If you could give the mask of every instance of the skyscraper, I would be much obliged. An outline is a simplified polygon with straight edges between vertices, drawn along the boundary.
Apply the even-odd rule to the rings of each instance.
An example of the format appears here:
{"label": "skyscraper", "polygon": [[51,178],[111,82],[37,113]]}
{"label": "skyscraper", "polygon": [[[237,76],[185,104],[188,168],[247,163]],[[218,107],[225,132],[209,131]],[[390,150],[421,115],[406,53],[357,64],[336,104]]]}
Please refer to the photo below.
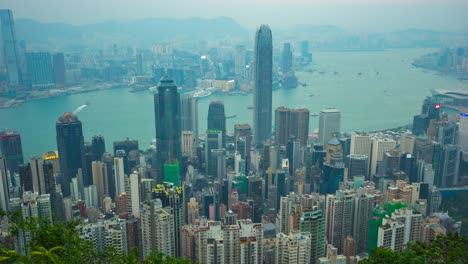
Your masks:
{"label": "skyscraper", "polygon": [[[251,153],[250,153],[252,141],[252,133],[251,126],[248,124],[235,124],[234,127],[234,137],[236,141],[236,149],[241,155],[245,160],[245,165],[246,163],[245,170],[246,168],[245,173],[247,176],[250,169]],[[242,150],[241,146],[243,144],[238,144],[241,143],[245,143]]]}
{"label": "skyscraper", "polygon": [[19,133],[14,131],[11,129],[7,129],[4,131],[0,132],[0,145],[1,153],[6,159],[7,168],[13,176],[13,173],[18,173],[19,165],[23,164],[23,154],[22,150],[21,137]]}
{"label": "skyscraper", "polygon": [[180,112],[181,126],[181,131],[192,131],[195,142],[198,140],[198,101],[197,97],[193,97],[193,92],[185,93],[180,96],[180,104],[181,108]]}
{"label": "skyscraper", "polygon": [[61,85],[65,84],[65,62],[63,53],[57,53],[52,55],[52,62],[54,75],[55,83]]}
{"label": "skyscraper", "polygon": [[123,157],[124,169],[125,174],[129,175],[132,171],[131,170],[139,164],[139,145],[138,140],[132,140],[128,138],[125,139],[125,140],[113,142],[114,154],[117,157]]}
{"label": "skyscraper", "polygon": [[254,56],[254,92],[253,113],[254,143],[258,146],[263,146],[263,143],[270,140],[272,124],[272,73],[273,69],[272,54],[272,36],[271,31],[268,25],[262,25],[256,30]]}
{"label": "skyscraper", "polygon": [[82,123],[78,120],[77,116],[70,112],[66,112],[60,117],[56,123],[56,129],[57,145],[60,162],[61,175],[62,181],[62,191],[65,198],[71,195],[70,188],[70,184],[71,178],[76,176],[79,168],[81,168],[83,172],[83,179],[87,174],[85,160],[84,155],[85,155],[83,131],[82,130]]}
{"label": "skyscraper", "polygon": [[389,151],[395,148],[396,144],[396,142],[392,139],[386,138],[376,137],[372,139],[372,150],[370,170],[369,176],[371,180],[372,180],[377,171],[377,167],[379,163],[383,161],[384,156],[384,152]]}
{"label": "skyscraper", "polygon": [[182,154],[184,154],[188,156],[189,160],[193,161],[195,156],[195,141],[193,135],[193,131],[182,131],[182,146],[181,144],[182,150]]}
{"label": "skyscraper", "polygon": [[208,114],[207,127],[208,130],[220,130],[222,133],[222,148],[225,148],[226,144],[226,119],[224,105],[222,101],[216,100],[217,101],[212,101],[209,106]]}
{"label": "skyscraper", "polygon": [[310,262],[311,252],[310,233],[302,233],[298,231],[294,231],[287,235],[282,233],[278,233],[276,237],[277,240],[276,245],[276,255],[275,259],[277,264],[299,264],[316,263],[314,262]]}
{"label": "skyscraper", "polygon": [[327,195],[326,202],[326,217],[327,221],[326,226],[328,242],[334,245],[338,248],[339,253],[343,252],[343,244],[345,239],[348,235],[352,235],[352,219],[354,208],[354,202],[355,194],[351,192],[347,191],[340,191],[342,190],[336,192],[336,195]]}
{"label": "skyscraper", "polygon": [[180,96],[177,91],[177,87],[174,83],[174,81],[165,76],[160,79],[158,86],[158,93],[154,95],[155,116],[156,134],[156,138],[158,158],[157,170],[158,172],[158,182],[162,182],[164,179],[163,164],[169,161],[181,161],[181,133]]}
{"label": "skyscraper", "polygon": [[98,199],[98,203],[101,207],[102,206],[102,202],[105,196],[109,195],[108,188],[108,182],[107,167],[106,163],[104,163],[100,161],[93,161],[92,164],[92,173],[93,183],[96,187]]}
{"label": "skyscraper", "polygon": [[55,87],[54,72],[51,55],[49,52],[31,52],[26,54],[26,58],[28,70],[30,76],[33,89],[46,89]]}
{"label": "skyscraper", "polygon": [[284,43],[282,55],[282,71],[284,75],[286,73],[292,70],[293,55],[291,49],[291,44],[289,43]]}
{"label": "skyscraper", "polygon": [[102,157],[106,150],[105,149],[105,141],[103,136],[101,135],[94,135],[92,138],[91,146],[92,150],[92,160],[95,161],[101,161],[102,159]]}
{"label": "skyscraper", "polygon": [[13,15],[11,10],[0,10],[0,17],[1,31],[2,35],[4,60],[7,70],[9,85],[12,86],[17,86],[20,84],[20,80],[21,76],[20,71],[19,54]]}
{"label": "skyscraper", "polygon": [[9,203],[10,199],[9,190],[8,175],[6,165],[6,159],[4,156],[0,156],[0,207],[3,211],[7,212],[9,209]]}
{"label": "skyscraper", "polygon": [[319,129],[318,142],[324,145],[332,138],[339,135],[336,134],[340,133],[340,111],[335,108],[326,108],[320,111],[319,120]]}
{"label": "skyscraper", "polygon": [[468,113],[460,113],[459,128],[459,129],[458,133],[459,137],[458,141],[461,146],[461,149],[464,150],[468,150]]}
{"label": "skyscraper", "polygon": [[309,110],[305,108],[291,109],[283,107],[278,107],[275,111],[275,142],[278,146],[285,145],[286,147],[291,135],[296,139],[300,141],[301,146],[306,146],[308,138],[309,126]]}
{"label": "skyscraper", "polygon": [[237,45],[235,49],[235,72],[236,76],[240,77],[244,77],[246,66],[246,55],[245,46],[241,45]]}

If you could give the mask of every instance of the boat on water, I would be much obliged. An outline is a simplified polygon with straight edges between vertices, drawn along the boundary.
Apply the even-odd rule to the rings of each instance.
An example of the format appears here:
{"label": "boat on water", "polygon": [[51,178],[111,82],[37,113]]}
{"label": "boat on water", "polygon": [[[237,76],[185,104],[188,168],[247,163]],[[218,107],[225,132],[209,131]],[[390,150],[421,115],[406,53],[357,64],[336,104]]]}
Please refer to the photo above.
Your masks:
{"label": "boat on water", "polygon": [[322,71],[318,73],[323,74],[326,73]]}
{"label": "boat on water", "polygon": [[312,117],[315,117],[319,115],[317,113],[313,113],[309,115]]}
{"label": "boat on water", "polygon": [[253,110],[253,106],[248,106],[247,109],[251,110],[252,108]]}
{"label": "boat on water", "polygon": [[335,71],[334,74],[335,75],[337,75],[339,73]]}
{"label": "boat on water", "polygon": [[363,74],[360,72],[359,71],[358,76],[361,76]]}
{"label": "boat on water", "polygon": [[313,97],[314,95],[315,94],[310,94],[309,97]]}
{"label": "boat on water", "polygon": [[131,92],[138,92],[147,90],[151,87],[147,85],[135,85],[128,91]]}
{"label": "boat on water", "polygon": [[197,98],[201,98],[209,96],[212,94],[212,91],[207,90],[205,89],[201,89],[203,90],[198,90],[194,92],[193,97]]}
{"label": "boat on water", "polygon": [[229,119],[237,117],[237,115],[229,115],[231,116],[226,116],[226,119]]}
{"label": "boat on water", "polygon": [[307,83],[303,83],[301,84],[303,87],[307,86]]}

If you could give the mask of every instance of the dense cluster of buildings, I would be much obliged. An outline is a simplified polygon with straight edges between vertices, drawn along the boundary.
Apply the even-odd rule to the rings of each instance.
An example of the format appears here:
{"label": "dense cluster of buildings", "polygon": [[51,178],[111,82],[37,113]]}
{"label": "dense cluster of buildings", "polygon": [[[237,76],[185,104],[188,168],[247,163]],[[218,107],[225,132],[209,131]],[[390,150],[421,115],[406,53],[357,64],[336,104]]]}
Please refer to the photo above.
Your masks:
{"label": "dense cluster of buildings", "polygon": [[[412,134],[390,131],[341,133],[341,112],[333,107],[320,111],[318,136],[309,133],[309,110],[304,108],[292,109],[282,107],[272,110],[272,35],[269,27],[263,24],[256,32],[252,75],[254,95],[252,124],[235,124],[233,133],[228,132],[223,101],[210,102],[206,132],[199,137],[197,98],[190,93],[179,95],[176,82],[170,74],[160,78],[154,100],[156,140],[149,150],[140,150],[138,141],[129,139],[113,142],[112,150],[107,147],[103,136],[95,135],[90,142],[85,141],[82,123],[75,114],[66,112],[56,122],[57,151],[49,151],[25,161],[23,156],[20,133],[10,129],[0,132],[0,207],[5,211],[19,210],[24,219],[31,216],[56,222],[82,220],[81,238],[92,241],[96,251],[111,246],[121,253],[129,253],[132,248],[137,248],[142,260],[155,250],[169,256],[189,258],[192,263],[355,263],[377,247],[399,250],[410,241],[429,241],[437,235],[460,231],[461,224],[439,210],[442,199],[440,188],[466,187],[468,178],[468,114],[461,114],[455,121],[440,111],[440,104],[429,98],[425,101],[420,115],[416,116]],[[24,251],[29,234],[21,231],[9,239],[17,250]],[[236,46],[236,61],[245,62],[245,47]],[[12,235],[7,232],[8,220],[2,224],[2,239]],[[245,66],[236,65],[236,72],[242,75]],[[291,62],[286,58],[284,68],[291,70]],[[305,60],[310,57],[305,46]],[[171,52],[166,49],[155,49],[159,52]]]}

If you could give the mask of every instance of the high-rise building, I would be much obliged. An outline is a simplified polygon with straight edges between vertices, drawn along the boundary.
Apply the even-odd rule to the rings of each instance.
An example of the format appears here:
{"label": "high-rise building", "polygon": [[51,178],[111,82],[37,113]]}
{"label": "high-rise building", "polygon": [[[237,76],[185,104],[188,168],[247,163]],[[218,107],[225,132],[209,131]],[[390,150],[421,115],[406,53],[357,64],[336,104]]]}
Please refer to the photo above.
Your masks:
{"label": "high-rise building", "polygon": [[25,164],[21,164],[19,167],[19,173],[21,190],[22,192],[27,191],[33,191],[33,182],[31,168],[29,163]]}
{"label": "high-rise building", "polygon": [[293,59],[293,55],[291,49],[291,44],[289,43],[284,43],[283,47],[282,58],[282,70],[283,74],[285,74],[292,70]]}
{"label": "high-rise building", "polygon": [[21,137],[19,133],[14,131],[10,128],[0,132],[0,145],[1,155],[5,156],[7,165],[7,169],[10,171],[11,175],[18,173],[20,164],[23,164],[23,154],[22,150]]}
{"label": "high-rise building", "polygon": [[33,89],[47,89],[55,87],[54,72],[51,55],[49,52],[30,52],[26,54],[26,58],[29,76],[30,76]]}
{"label": "high-rise building", "polygon": [[248,171],[250,170],[251,153],[252,139],[252,133],[251,126],[248,124],[235,124],[234,127],[234,137],[236,141],[236,150],[240,153],[241,157],[245,160],[245,174],[248,175]]}
{"label": "high-rise building", "polygon": [[457,185],[459,179],[458,174],[459,174],[460,152],[460,145],[453,145],[449,144],[443,146],[440,151],[439,168],[435,181],[436,185],[441,188],[453,187],[453,186]]}
{"label": "high-rise building", "polygon": [[180,96],[180,105],[181,109],[180,111],[181,127],[181,131],[192,131],[195,142],[197,142],[198,138],[198,101],[197,97],[193,97],[193,92],[189,93],[185,93]]}
{"label": "high-rise building", "polygon": [[9,209],[10,193],[7,168],[6,159],[4,156],[0,156],[0,207],[3,211],[7,212]]}
{"label": "high-rise building", "polygon": [[367,155],[352,154],[347,156],[345,160],[345,164],[347,171],[347,178],[348,180],[352,180],[354,176],[364,176],[368,181],[368,176],[367,178],[369,165],[369,160]]}
{"label": "high-rise building", "polygon": [[320,177],[321,180],[320,191],[321,194],[332,194],[336,192],[339,188],[339,184],[344,181],[344,170],[345,166],[343,162],[343,152],[341,144],[335,136],[327,144],[325,160],[324,160]]}
{"label": "high-rise building", "polygon": [[134,140],[127,138],[125,140],[119,141],[114,141],[113,143],[114,157],[123,157],[124,169],[125,174],[129,175],[132,171],[133,168],[139,165],[139,145],[138,140]]}
{"label": "high-rise building", "polygon": [[53,67],[54,79],[56,84],[61,85],[65,84],[66,80],[65,73],[65,65],[64,54],[62,53],[54,53],[52,57],[52,63]]}
{"label": "high-rise building", "polygon": [[9,85],[14,87],[19,85],[21,82],[20,64],[19,57],[18,42],[17,44],[16,34],[13,15],[11,10],[5,9],[0,10],[0,20],[2,37],[3,45],[3,56],[7,71]]}
{"label": "high-rise building", "polygon": [[174,83],[174,81],[165,76],[159,80],[158,93],[154,95],[155,116],[156,134],[156,139],[158,159],[157,166],[158,176],[158,182],[164,181],[163,164],[169,161],[181,161],[181,133],[180,96]]}
{"label": "high-rise building", "polygon": [[246,55],[245,46],[241,45],[237,45],[235,49],[235,72],[236,76],[243,78],[245,74],[246,64]]}
{"label": "high-rise building", "polygon": [[135,173],[131,173],[128,178],[127,176],[125,179],[125,191],[127,203],[127,209],[129,214],[131,214],[135,217],[140,217],[140,190],[138,174]]}
{"label": "high-rise building", "polygon": [[389,151],[395,148],[396,144],[396,142],[392,139],[387,138],[375,137],[372,141],[372,150],[371,161],[370,172],[369,176],[371,180],[376,173],[377,171],[377,166],[379,162],[383,161],[384,156],[384,152]]}
{"label": "high-rise building", "polygon": [[56,131],[58,154],[59,154],[62,184],[62,191],[65,198],[71,195],[70,188],[70,184],[71,178],[76,176],[79,168],[82,168],[83,176],[87,175],[86,166],[84,156],[85,152],[84,147],[84,140],[82,128],[82,123],[78,120],[77,116],[70,112],[66,112],[60,117],[56,123]]}
{"label": "high-rise building", "polygon": [[98,199],[98,203],[102,208],[102,202],[105,197],[109,194],[108,189],[108,179],[107,168],[107,164],[104,163],[100,161],[93,161],[92,164],[92,172],[93,184],[96,186]]}
{"label": "high-rise building", "polygon": [[42,157],[40,156],[35,156],[30,159],[29,165],[31,172],[33,188],[33,191],[39,193],[39,194],[43,194],[47,193],[46,190],[46,186],[43,168],[44,161]]}
{"label": "high-rise building", "polygon": [[194,136],[193,138],[194,132],[192,131],[182,131],[182,145],[181,143],[182,150],[182,154],[187,155],[189,160],[193,161],[195,157],[195,143]]}
{"label": "high-rise building", "polygon": [[301,142],[301,146],[306,146],[308,138],[309,126],[309,110],[305,108],[295,109],[291,109],[283,107],[280,107],[275,110],[275,142],[278,146],[282,145],[286,147],[291,135]]}
{"label": "high-rise building", "polygon": [[276,255],[275,259],[277,264],[304,264],[311,263],[310,254],[310,233],[302,233],[298,231],[294,231],[287,235],[282,233],[278,233],[276,237],[277,241],[276,248]]}
{"label": "high-rise building", "polygon": [[340,132],[340,111],[335,108],[325,108],[320,111],[319,120],[319,129],[318,142],[322,144],[322,145],[326,145],[327,142],[334,137],[337,137]]}
{"label": "high-rise building", "polygon": [[414,144],[415,146],[416,137],[413,135],[408,133],[404,133],[400,138],[400,142],[399,140],[400,146],[400,150],[404,153],[406,153],[413,154],[414,150]]}
{"label": "high-rise building", "polygon": [[175,257],[175,252],[174,229],[175,231],[172,209],[168,207],[163,208],[161,200],[157,199],[144,202],[141,216],[142,238],[142,248],[143,258],[145,258],[154,250],[168,256]]}
{"label": "high-rise building", "polygon": [[420,241],[422,224],[422,214],[414,212],[413,209],[407,208],[402,208],[397,210],[392,214],[392,218],[404,224],[404,236],[403,243],[405,244],[409,242],[413,242]]}
{"label": "high-rise building", "polygon": [[369,157],[371,156],[372,144],[372,140],[371,136],[365,133],[353,132],[351,135],[351,139],[350,154],[353,155],[355,154],[360,155],[365,155]]}
{"label": "high-rise building", "polygon": [[458,141],[460,145],[462,150],[468,150],[468,113],[460,113],[459,126],[458,136],[459,135]]}
{"label": "high-rise building", "polygon": [[105,145],[105,141],[103,136],[101,135],[94,135],[92,138],[91,146],[92,150],[92,160],[95,161],[102,161],[102,157],[105,152],[106,152]]}
{"label": "high-rise building", "polygon": [[338,254],[338,249],[332,244],[328,244],[327,246],[326,253],[326,257],[324,257],[320,258],[318,263],[321,264],[346,264],[347,262],[346,256],[342,255],[343,254]]}
{"label": "high-rise building", "polygon": [[389,217],[385,217],[382,221],[382,225],[379,227],[378,232],[377,246],[389,249],[395,250],[399,250],[403,248],[404,244],[405,227],[404,223],[402,223]]}
{"label": "high-rise building", "polygon": [[63,197],[61,193],[57,191],[56,184],[54,169],[54,163],[50,160],[46,160],[43,164],[43,172],[45,183],[46,193],[50,194],[50,200],[52,212],[52,220],[55,222],[60,221],[65,219],[64,216],[63,207],[61,202]]}
{"label": "high-rise building", "polygon": [[224,105],[222,101],[217,100],[215,101],[210,102],[208,113],[207,128],[209,130],[218,130],[222,132],[222,148],[226,148],[226,119]]}
{"label": "high-rise building", "polygon": [[354,212],[354,204],[355,194],[349,191],[340,191],[342,190],[336,192],[336,195],[327,195],[326,202],[326,216],[327,234],[328,242],[334,245],[338,249],[338,253],[343,253],[343,244],[345,239],[348,235],[352,235],[353,225],[351,220]]}
{"label": "high-rise building", "polygon": [[116,196],[120,195],[123,192],[125,192],[125,178],[124,165],[123,158],[121,157],[115,157],[114,160],[113,171],[114,169],[115,187],[115,192]]}
{"label": "high-rise building", "polygon": [[270,140],[271,135],[272,123],[272,77],[273,65],[272,52],[273,48],[271,31],[268,25],[262,25],[256,30],[254,56],[254,90],[253,115],[254,141],[257,146],[262,146],[265,142]]}
{"label": "high-rise building", "polygon": [[366,193],[364,188],[359,188],[356,195],[354,199],[354,210],[352,219],[353,221],[353,232],[352,236],[356,242],[356,254],[365,253],[367,249],[368,231],[369,221],[372,216],[372,211],[374,207],[375,203],[375,195],[368,193]]}
{"label": "high-rise building", "polygon": [[222,149],[222,131],[218,130],[207,130],[206,134],[205,147],[205,168],[207,175],[211,177],[215,177],[217,175],[216,166],[216,160],[214,156],[212,154],[212,150],[217,149]]}
{"label": "high-rise building", "polygon": [[94,250],[101,251],[105,250],[110,247],[111,247],[119,253],[125,255],[128,253],[127,248],[128,239],[127,234],[127,229],[126,220],[115,217],[111,219],[98,222],[99,223],[90,223],[83,225],[81,230],[80,237],[85,240],[91,241],[93,246]]}

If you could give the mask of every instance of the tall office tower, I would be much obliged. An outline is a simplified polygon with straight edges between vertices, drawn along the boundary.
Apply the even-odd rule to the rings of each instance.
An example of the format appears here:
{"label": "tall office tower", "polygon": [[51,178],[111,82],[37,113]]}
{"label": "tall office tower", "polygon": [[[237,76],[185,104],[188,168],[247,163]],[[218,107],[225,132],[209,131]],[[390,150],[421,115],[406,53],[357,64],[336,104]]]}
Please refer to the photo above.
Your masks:
{"label": "tall office tower", "polygon": [[382,221],[382,225],[379,227],[378,232],[377,246],[389,249],[396,250],[401,250],[404,246],[405,224],[393,219],[389,217],[385,217]]}
{"label": "tall office tower", "polygon": [[99,251],[103,251],[111,247],[119,253],[124,255],[128,254],[127,249],[127,245],[128,241],[126,220],[115,217],[110,219],[98,222],[99,223],[88,223],[81,226],[82,227],[80,237],[85,240],[92,242],[94,250]]}
{"label": "tall office tower", "polygon": [[324,255],[325,233],[325,217],[321,208],[315,206],[311,208],[304,208],[300,220],[300,231],[310,233],[311,237],[311,263],[315,263],[320,257]]}
{"label": "tall office tower", "polygon": [[56,123],[56,129],[57,145],[60,162],[61,175],[62,181],[62,192],[64,197],[67,197],[71,195],[70,188],[70,184],[71,178],[76,176],[80,167],[83,172],[83,178],[88,175],[86,168],[85,160],[84,156],[85,152],[84,145],[84,140],[82,128],[82,123],[78,120],[77,116],[70,112],[66,112],[60,117]]}
{"label": "tall office tower", "polygon": [[357,262],[356,257],[357,253],[356,248],[356,240],[352,239],[354,238],[350,236],[347,236],[344,242],[344,247],[343,254],[346,258],[346,263],[355,263]]}
{"label": "tall office tower", "polygon": [[1,155],[5,156],[7,164],[7,168],[11,174],[18,173],[19,164],[23,164],[23,154],[22,150],[21,137],[19,133],[14,131],[10,128],[0,132],[0,145]]}
{"label": "tall office tower", "polygon": [[289,43],[284,43],[283,47],[282,56],[282,71],[284,75],[292,70],[293,60],[293,55],[291,49],[291,44]]}
{"label": "tall office tower", "polygon": [[53,161],[47,160],[43,164],[43,169],[42,169],[44,177],[45,183],[46,193],[50,194],[50,200],[52,212],[52,218],[53,222],[64,220],[63,206],[61,202],[63,197],[61,193],[57,192],[55,176],[54,167]]}
{"label": "tall office tower", "polygon": [[379,162],[383,161],[384,152],[389,151],[395,148],[396,144],[396,142],[392,139],[376,137],[372,139],[372,148],[371,163],[370,174],[369,176],[371,180],[376,173],[377,171],[377,166]]}
{"label": "tall office tower", "polygon": [[303,64],[308,64],[312,62],[312,55],[309,51],[309,42],[306,40],[305,40],[301,42],[301,55]]}
{"label": "tall office tower", "polygon": [[460,145],[462,150],[468,150],[468,113],[460,113],[459,126],[458,134],[459,138],[458,137],[458,142]]}
{"label": "tall office tower", "polygon": [[271,31],[268,25],[262,25],[256,30],[254,56],[254,82],[253,113],[254,143],[258,146],[262,146],[265,142],[270,140],[272,125],[272,74],[273,68],[272,49],[272,36]]}
{"label": "tall office tower", "polygon": [[246,64],[246,53],[245,46],[241,45],[237,45],[235,48],[235,72],[236,76],[243,78],[245,74]]}
{"label": "tall office tower", "polygon": [[25,164],[21,164],[19,167],[19,174],[20,180],[21,192],[28,191],[33,191],[33,182],[31,168],[29,163]]}
{"label": "tall office tower", "polygon": [[33,187],[33,191],[39,193],[39,194],[43,194],[47,193],[46,190],[46,186],[44,173],[43,168],[44,161],[41,156],[36,156],[31,158],[29,164],[31,172]]}
{"label": "tall office tower", "polygon": [[353,221],[353,232],[352,236],[356,242],[356,255],[367,251],[368,229],[369,225],[369,221],[372,216],[372,211],[374,207],[375,203],[375,197],[373,194],[367,193],[364,188],[358,188],[356,196],[354,199],[354,210],[352,219]]}
{"label": "tall office tower", "polygon": [[413,242],[420,241],[421,232],[422,224],[422,214],[414,212],[413,209],[407,208],[402,208],[397,210],[392,214],[392,218],[404,224],[404,236],[403,243],[405,244],[409,242]]}
{"label": "tall office tower", "polygon": [[206,174],[210,177],[215,177],[217,172],[216,169],[216,160],[212,154],[212,150],[215,149],[222,149],[222,131],[218,130],[207,130],[206,134],[205,147],[205,166]]}
{"label": "tall office tower", "polygon": [[345,166],[343,162],[343,153],[342,146],[335,136],[328,142],[326,151],[326,155],[325,159],[323,163],[322,171],[320,176],[321,180],[320,191],[321,194],[332,194],[336,192],[339,188],[339,184],[344,181],[344,170]]}
{"label": "tall office tower", "polygon": [[86,187],[84,187],[84,199],[86,203],[87,208],[97,208],[98,206],[98,201],[97,190],[95,185],[90,185]]}
{"label": "tall office tower", "polygon": [[253,215],[252,213],[252,221],[259,223],[262,221],[263,210],[264,198],[264,190],[263,179],[259,176],[248,177],[247,190],[247,196],[252,199],[252,203],[251,203]]}
{"label": "tall office tower", "polygon": [[441,188],[446,188],[455,186],[458,182],[459,178],[458,173],[459,175],[460,151],[460,146],[456,145],[450,145],[450,144],[442,147],[440,151],[439,168],[438,173],[435,180],[436,185]]}
{"label": "tall office tower", "polygon": [[164,175],[163,166],[166,162],[181,161],[181,132],[180,97],[174,81],[165,76],[159,80],[158,93],[154,95],[155,116],[156,134],[156,138],[158,158],[157,170],[158,172],[158,182],[164,181]]}
{"label": "tall office tower", "polygon": [[64,54],[62,53],[54,53],[52,57],[52,61],[54,77],[55,81],[56,84],[61,85],[65,84],[66,81],[65,76],[65,65]]}
{"label": "tall office tower", "polygon": [[47,89],[55,87],[54,72],[52,64],[52,60],[50,52],[30,52],[26,54],[26,58],[28,70],[29,75],[31,79],[32,89]]}
{"label": "tall office tower", "polygon": [[334,137],[337,137],[340,132],[340,111],[335,108],[326,108],[320,111],[319,120],[319,129],[318,142],[322,144],[322,145],[326,145],[327,142]]}
{"label": "tall office tower", "polygon": [[177,187],[170,184],[164,185],[158,184],[153,191],[153,197],[161,200],[162,206],[164,208],[171,208],[171,214],[173,215],[174,235],[174,251],[176,257],[180,257],[181,251],[181,228],[184,223],[185,215],[184,195],[184,191],[183,187]]}
{"label": "tall office tower", "polygon": [[287,145],[291,135],[301,142],[301,146],[307,146],[309,127],[309,110],[305,108],[291,109],[283,107],[280,107],[275,110],[275,143],[278,145],[288,146]]}
{"label": "tall office tower", "polygon": [[226,148],[226,118],[225,114],[224,105],[222,101],[217,100],[215,101],[210,102],[208,113],[207,128],[209,130],[220,130],[222,133],[222,148]]}
{"label": "tall office tower", "polygon": [[400,150],[404,153],[406,153],[413,154],[414,150],[414,144],[415,146],[416,137],[413,135],[408,133],[404,133],[400,138],[400,143],[399,141],[400,146]]}
{"label": "tall office tower", "polygon": [[190,225],[194,225],[199,218],[199,205],[195,198],[192,197],[187,204],[187,224]]}
{"label": "tall office tower", "polygon": [[352,219],[354,208],[354,204],[355,194],[349,191],[340,191],[342,190],[336,192],[336,195],[327,195],[326,202],[326,208],[327,234],[328,242],[332,244],[338,248],[338,252],[341,253],[343,252],[343,243],[345,239],[348,235],[352,235],[353,223],[349,220]]}
{"label": "tall office tower", "polygon": [[110,196],[112,200],[115,199],[116,193],[116,185],[114,171],[113,169],[114,165],[114,161],[112,155],[108,152],[104,152],[102,155],[101,161],[106,165],[107,173],[108,191],[108,195]]}
{"label": "tall office tower", "polygon": [[13,15],[11,10],[7,10],[3,9],[5,10],[0,10],[0,19],[2,38],[3,54],[4,62],[6,66],[8,77],[8,81],[10,86],[18,86],[21,82],[20,64],[19,57],[18,45],[17,41]]}
{"label": "tall office tower", "polygon": [[123,158],[124,166],[124,170],[125,174],[129,175],[132,171],[133,168],[139,165],[139,145],[138,140],[132,140],[128,138],[124,139],[126,140],[121,141],[117,141],[113,142],[114,156],[117,157],[121,157]]}
{"label": "tall office tower", "polygon": [[192,161],[194,161],[195,155],[195,141],[193,136],[194,134],[194,132],[190,131],[182,131],[182,141],[181,145],[182,149],[182,153],[183,155],[187,155],[189,160]]}
{"label": "tall office tower", "polygon": [[125,180],[125,190],[127,203],[127,207],[128,213],[133,215],[135,217],[140,217],[140,189],[138,175],[139,174],[133,173],[126,177]]}
{"label": "tall office tower", "polygon": [[454,122],[456,121],[450,121],[452,122],[447,122],[438,127],[438,134],[437,139],[441,146],[443,146],[449,144],[457,144],[458,134],[458,125]]}
{"label": "tall office tower", "polygon": [[346,256],[342,255],[343,254],[338,254],[338,249],[332,244],[328,244],[326,250],[326,257],[320,257],[318,263],[321,264],[343,264],[347,263],[346,260]]}
{"label": "tall office tower", "polygon": [[180,113],[181,127],[181,131],[191,131],[193,132],[195,143],[198,139],[198,101],[197,97],[193,97],[193,92],[189,93],[185,93],[180,95],[180,106],[181,108]]}
{"label": "tall office tower", "polygon": [[142,54],[137,54],[136,57],[136,69],[137,75],[143,75],[143,58]]}
{"label": "tall office tower", "polygon": [[0,204],[0,208],[6,212],[9,210],[10,193],[8,177],[8,172],[7,168],[6,159],[4,156],[0,156]]}
{"label": "tall office tower", "polygon": [[114,167],[115,187],[115,192],[116,196],[120,195],[123,192],[125,192],[125,178],[126,178],[124,170],[124,162],[122,157],[115,157],[114,160],[114,164],[113,169]]}
{"label": "tall office tower", "polygon": [[[252,144],[252,133],[251,126],[248,124],[235,124],[234,127],[234,137],[236,141],[236,149],[241,155],[241,156],[245,161],[246,169],[244,173],[245,173],[247,176],[250,169],[251,154],[250,152]],[[242,141],[245,142],[244,147],[242,152],[238,143]],[[246,139],[244,140],[238,141],[242,138]]]}
{"label": "tall office tower", "polygon": [[348,155],[345,160],[345,164],[347,171],[347,176],[348,180],[352,180],[354,176],[364,176],[367,181],[368,179],[368,173],[369,161],[368,156],[364,155],[354,154],[350,155]]}
{"label": "tall office tower", "polygon": [[369,157],[371,156],[372,144],[372,140],[371,136],[365,133],[355,132],[354,131],[351,135],[351,140],[350,153],[351,155],[355,154],[360,155],[365,155]]}
{"label": "tall office tower", "polygon": [[142,236],[142,251],[144,259],[154,250],[168,256],[175,257],[175,244],[174,237],[175,239],[174,230],[175,230],[173,216],[171,208],[167,207],[163,208],[161,200],[157,199],[144,202],[141,218]]}
{"label": "tall office tower", "polygon": [[278,233],[276,237],[277,240],[276,245],[276,255],[275,259],[277,264],[304,264],[311,263],[310,254],[310,233],[302,233],[298,231],[294,231],[287,235],[282,233]]}
{"label": "tall office tower", "polygon": [[103,136],[101,135],[94,135],[92,138],[91,146],[92,158],[93,161],[102,161],[102,157],[105,152],[106,152],[105,147],[105,141]]}
{"label": "tall office tower", "polygon": [[108,183],[107,166],[106,164],[100,161],[93,161],[92,164],[92,172],[93,184],[96,186],[98,198],[98,203],[102,208],[102,202],[105,197],[109,194],[108,189]]}

